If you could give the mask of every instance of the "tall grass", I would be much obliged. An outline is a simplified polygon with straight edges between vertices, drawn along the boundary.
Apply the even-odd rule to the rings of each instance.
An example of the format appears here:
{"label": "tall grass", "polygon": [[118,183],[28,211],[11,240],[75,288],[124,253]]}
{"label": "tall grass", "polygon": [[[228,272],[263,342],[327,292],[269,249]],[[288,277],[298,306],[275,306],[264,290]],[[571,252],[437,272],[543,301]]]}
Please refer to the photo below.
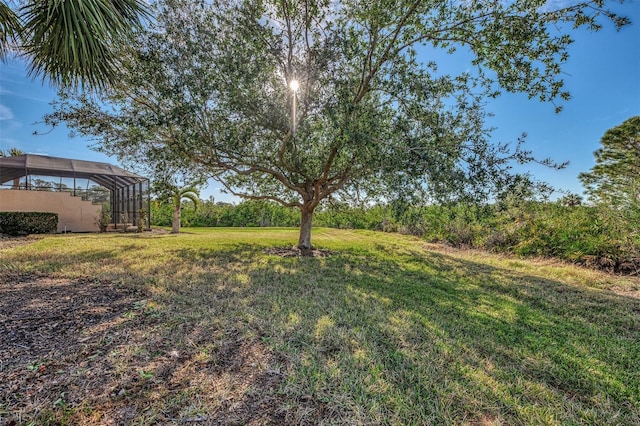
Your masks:
{"label": "tall grass", "polygon": [[428,241],[443,242],[456,246],[465,246],[515,254],[522,256],[540,256],[556,258],[584,265],[597,267],[605,270],[640,275],[640,216],[634,220],[627,214],[602,207],[578,206],[570,207],[555,203],[527,202],[518,205],[477,207],[460,205],[454,206],[433,206],[409,209],[403,216],[402,225],[406,231],[420,235]]}

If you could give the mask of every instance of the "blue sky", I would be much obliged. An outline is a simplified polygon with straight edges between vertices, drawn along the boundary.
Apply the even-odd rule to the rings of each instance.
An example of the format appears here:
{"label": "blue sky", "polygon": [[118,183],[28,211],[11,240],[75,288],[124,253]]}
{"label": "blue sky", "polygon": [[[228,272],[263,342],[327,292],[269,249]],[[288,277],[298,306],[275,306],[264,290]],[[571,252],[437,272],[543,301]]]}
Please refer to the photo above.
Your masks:
{"label": "blue sky", "polygon": [[[492,135],[495,141],[515,141],[524,131],[528,134],[526,147],[541,158],[550,157],[557,161],[570,161],[569,168],[559,171],[533,165],[526,167],[537,179],[551,183],[556,188],[582,194],[582,187],[577,177],[580,172],[587,171],[594,165],[593,153],[599,146],[600,139],[606,130],[619,124],[631,116],[640,115],[640,2],[633,0],[614,7],[616,11],[631,18],[632,24],[617,32],[611,23],[598,33],[579,31],[572,33],[575,42],[570,49],[570,58],[564,67],[566,87],[574,97],[564,104],[564,111],[556,115],[553,105],[532,100],[523,94],[505,94],[488,104],[487,109],[495,115],[487,124],[497,128]],[[86,140],[69,137],[67,129],[57,128],[45,135],[34,135],[34,130],[44,134],[50,129],[39,123],[47,112],[51,112],[50,102],[56,97],[56,91],[45,82],[28,80],[23,62],[14,59],[0,65],[0,149],[15,147],[30,153],[107,162],[118,164],[116,160],[91,150]],[[216,201],[229,201],[232,197],[220,193],[220,187],[214,183],[202,192],[202,198],[215,197]],[[456,55],[443,60],[456,61]],[[448,64],[453,67],[464,64]]]}

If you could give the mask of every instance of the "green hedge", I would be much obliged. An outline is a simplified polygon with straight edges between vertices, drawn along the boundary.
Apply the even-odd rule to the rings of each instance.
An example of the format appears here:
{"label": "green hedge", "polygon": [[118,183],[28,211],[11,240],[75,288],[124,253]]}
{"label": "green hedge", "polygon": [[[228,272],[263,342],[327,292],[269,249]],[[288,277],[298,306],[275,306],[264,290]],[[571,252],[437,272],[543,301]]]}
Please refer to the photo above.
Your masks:
{"label": "green hedge", "polygon": [[36,212],[0,212],[0,233],[11,235],[40,234],[52,233],[56,232],[58,223],[58,213]]}

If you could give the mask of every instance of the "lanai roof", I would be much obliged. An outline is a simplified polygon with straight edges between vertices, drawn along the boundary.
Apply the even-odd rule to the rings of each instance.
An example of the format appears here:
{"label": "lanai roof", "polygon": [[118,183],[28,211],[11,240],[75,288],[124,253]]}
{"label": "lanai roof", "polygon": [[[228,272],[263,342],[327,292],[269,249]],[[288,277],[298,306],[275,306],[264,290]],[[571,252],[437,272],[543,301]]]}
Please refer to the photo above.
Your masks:
{"label": "lanai roof", "polygon": [[105,163],[29,154],[22,155],[0,158],[0,185],[27,175],[33,175],[78,178],[89,179],[104,187],[111,189],[122,188],[148,179],[118,167],[107,163]]}

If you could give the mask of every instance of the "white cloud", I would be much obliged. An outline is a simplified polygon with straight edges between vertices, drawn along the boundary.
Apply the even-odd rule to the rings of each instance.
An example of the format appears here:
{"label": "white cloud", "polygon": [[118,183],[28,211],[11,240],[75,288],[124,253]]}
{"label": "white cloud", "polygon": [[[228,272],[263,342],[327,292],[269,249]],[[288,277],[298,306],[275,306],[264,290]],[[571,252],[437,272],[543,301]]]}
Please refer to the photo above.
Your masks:
{"label": "white cloud", "polygon": [[13,111],[4,105],[0,104],[0,120],[12,120],[14,117]]}
{"label": "white cloud", "polygon": [[540,11],[545,12],[553,11],[566,8],[577,5],[579,2],[575,0],[551,0],[546,2],[543,6],[540,7]]}

